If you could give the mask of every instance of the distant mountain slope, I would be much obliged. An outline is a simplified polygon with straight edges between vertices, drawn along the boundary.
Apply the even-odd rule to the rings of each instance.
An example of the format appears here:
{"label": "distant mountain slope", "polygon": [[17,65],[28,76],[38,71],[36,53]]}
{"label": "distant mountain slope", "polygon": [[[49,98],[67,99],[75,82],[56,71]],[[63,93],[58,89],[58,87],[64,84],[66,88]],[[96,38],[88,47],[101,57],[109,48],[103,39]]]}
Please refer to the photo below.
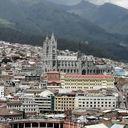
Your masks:
{"label": "distant mountain slope", "polygon": [[[119,6],[108,3],[107,3],[103,5],[95,5],[91,3],[87,2],[83,0],[80,3],[74,6],[70,6],[68,9],[68,12],[79,15],[80,16],[83,18],[84,18],[101,27],[109,32],[114,33],[124,34],[128,35],[128,29],[126,31],[127,26],[126,21],[127,23],[128,14],[128,10],[124,8],[120,7]],[[125,31],[122,30],[124,30],[125,28]]]}
{"label": "distant mountain slope", "polygon": [[[43,42],[45,39],[45,37],[39,36],[28,35],[28,34],[26,35],[20,32],[10,28],[0,28],[0,40],[2,40],[13,43],[29,44],[39,46],[43,46]],[[103,53],[105,52],[101,49],[91,45],[91,44],[82,43],[76,42],[72,40],[61,39],[57,38],[58,44],[58,48],[62,50],[68,49],[73,51],[77,51],[80,50],[82,52],[88,54],[86,55],[90,55],[90,54],[95,56],[102,57],[107,57],[112,55],[107,55],[107,53]]]}
{"label": "distant mountain slope", "polygon": [[121,20],[116,21],[115,25],[112,26],[112,28],[111,32],[113,33],[117,33],[122,34],[128,36],[128,14],[124,16],[120,19]]}
{"label": "distant mountain slope", "polygon": [[70,39],[73,38],[77,40],[83,39],[96,38],[98,39],[101,35],[105,38],[106,38],[107,33],[103,30],[95,25],[83,19],[78,16],[67,13],[67,12],[60,9],[59,5],[53,4],[45,1],[37,0],[27,0],[29,1],[23,0],[18,1],[14,0],[1,0],[0,3],[0,18],[6,19],[9,23],[10,22],[14,24],[14,29],[15,29],[24,33],[27,33],[37,35],[45,35],[49,33],[54,32],[58,37],[62,37]]}
{"label": "distant mountain slope", "polygon": [[13,24],[13,29],[14,29],[25,34],[40,35],[41,36],[54,32],[57,37],[62,38],[78,40],[88,40],[91,42],[98,42],[99,44],[108,43],[108,42],[113,43],[117,41],[113,36],[109,34],[99,27],[80,17],[76,15],[72,14],[69,13],[60,8],[60,6],[44,0],[26,0],[18,0],[20,1],[14,0],[1,0],[0,3],[0,18],[2,18]]}
{"label": "distant mountain slope", "polygon": [[[36,42],[41,39],[40,38],[41,36],[45,36],[50,34],[54,32],[57,38],[61,39],[72,40],[78,43],[82,41],[84,42],[87,40],[89,43],[87,47],[91,47],[90,50],[90,54],[94,53],[96,48],[96,52],[99,48],[100,49],[99,51],[105,55],[118,59],[127,59],[126,53],[128,52],[128,49],[121,46],[120,45],[121,43],[125,44],[127,40],[127,38],[125,41],[121,38],[112,34],[107,33],[106,31],[88,20],[75,14],[70,14],[72,13],[67,12],[67,7],[69,10],[69,6],[63,6],[49,2],[45,0],[0,0],[0,39],[2,40],[19,41],[23,42],[23,41],[27,42],[29,41]],[[88,14],[89,12],[89,8],[95,8],[95,6],[88,3],[86,9],[88,9]],[[81,50],[85,52],[86,52],[86,49],[84,44]],[[78,5],[79,9],[82,6],[84,9],[84,3]],[[77,5],[72,8],[77,8]],[[119,52],[124,52],[124,54],[122,53]],[[69,47],[67,44],[67,48]],[[93,46],[93,51],[92,49]]]}
{"label": "distant mountain slope", "polygon": [[[107,3],[99,7],[97,13],[97,17],[95,21],[97,25],[98,24],[99,26],[103,26],[103,28],[110,32],[114,33],[125,34],[127,34],[123,32],[123,33],[119,31],[119,26],[120,26],[122,26],[123,21],[125,21],[122,19],[128,15],[128,10],[112,4]],[[113,30],[116,28],[117,28],[117,31]],[[119,23],[118,26],[115,25],[118,23]],[[128,30],[127,33],[128,35]]]}

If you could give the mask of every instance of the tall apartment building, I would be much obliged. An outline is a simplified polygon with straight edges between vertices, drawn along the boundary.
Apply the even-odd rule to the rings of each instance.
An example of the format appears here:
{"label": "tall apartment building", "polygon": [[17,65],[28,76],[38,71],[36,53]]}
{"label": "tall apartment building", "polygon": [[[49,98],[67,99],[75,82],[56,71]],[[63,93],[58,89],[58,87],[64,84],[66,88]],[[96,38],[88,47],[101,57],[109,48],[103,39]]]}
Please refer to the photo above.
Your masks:
{"label": "tall apartment building", "polygon": [[112,75],[82,75],[76,74],[78,75],[74,74],[62,74],[61,77],[61,86],[63,89],[78,90],[84,90],[93,89],[108,88],[114,88],[114,79]]}

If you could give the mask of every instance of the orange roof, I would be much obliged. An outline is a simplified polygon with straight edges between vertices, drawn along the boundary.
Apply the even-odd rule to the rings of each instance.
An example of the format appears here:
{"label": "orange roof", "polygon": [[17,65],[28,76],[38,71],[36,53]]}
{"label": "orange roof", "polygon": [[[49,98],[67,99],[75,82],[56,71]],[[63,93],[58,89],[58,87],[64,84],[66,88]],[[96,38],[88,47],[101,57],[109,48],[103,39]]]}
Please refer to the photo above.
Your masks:
{"label": "orange roof", "polygon": [[71,74],[67,74],[66,73],[65,78],[78,79],[109,79],[114,77],[111,75],[81,75],[77,74],[79,75]]}

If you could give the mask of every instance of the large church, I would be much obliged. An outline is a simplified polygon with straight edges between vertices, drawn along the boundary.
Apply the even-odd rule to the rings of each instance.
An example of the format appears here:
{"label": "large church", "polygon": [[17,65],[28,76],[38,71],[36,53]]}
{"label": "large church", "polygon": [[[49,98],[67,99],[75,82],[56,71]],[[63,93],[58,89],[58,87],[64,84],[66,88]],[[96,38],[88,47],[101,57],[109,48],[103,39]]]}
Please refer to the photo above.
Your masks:
{"label": "large church", "polygon": [[43,44],[43,57],[42,55],[44,71],[46,72],[51,71],[58,71],[66,73],[75,74],[103,74],[105,73],[110,74],[112,70],[112,67],[104,62],[103,59],[98,59],[92,56],[88,56],[84,55],[78,56],[78,54],[66,54],[64,51],[63,54],[60,54],[58,49],[57,51],[57,41],[54,36],[54,34],[52,34],[50,38],[48,37],[47,36]]}

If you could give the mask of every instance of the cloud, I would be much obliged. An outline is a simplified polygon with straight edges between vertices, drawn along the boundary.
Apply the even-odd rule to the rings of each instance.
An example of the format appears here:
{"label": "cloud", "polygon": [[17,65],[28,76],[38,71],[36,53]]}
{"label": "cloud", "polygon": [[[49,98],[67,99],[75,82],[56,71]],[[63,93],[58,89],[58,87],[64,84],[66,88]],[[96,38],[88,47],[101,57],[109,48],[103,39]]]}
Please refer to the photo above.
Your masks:
{"label": "cloud", "polygon": [[[98,4],[103,4],[107,2],[118,5],[118,6],[122,6],[123,7],[128,8],[128,0],[84,0],[86,1],[93,2],[91,3]],[[79,3],[81,0],[49,0],[51,1],[62,4],[65,4],[70,5]]]}
{"label": "cloud", "polygon": [[128,0],[86,0],[96,4],[103,4],[107,2],[118,5],[118,6],[122,6],[123,7],[128,8]]}
{"label": "cloud", "polygon": [[111,0],[111,2],[118,5],[123,7],[128,8],[128,0]]}

